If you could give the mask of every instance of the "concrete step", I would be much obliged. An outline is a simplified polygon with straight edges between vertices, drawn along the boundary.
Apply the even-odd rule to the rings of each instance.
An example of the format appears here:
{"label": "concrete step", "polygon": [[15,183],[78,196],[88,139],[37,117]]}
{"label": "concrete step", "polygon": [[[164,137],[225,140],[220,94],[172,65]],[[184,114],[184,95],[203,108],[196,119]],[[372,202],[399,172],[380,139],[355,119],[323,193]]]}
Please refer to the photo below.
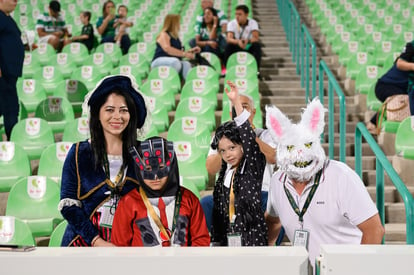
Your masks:
{"label": "concrete step", "polygon": [[386,203],[385,206],[385,222],[388,223],[406,223],[406,213],[404,205],[405,204],[401,202],[399,203]]}
{"label": "concrete step", "polygon": [[389,243],[389,242],[393,243],[398,242],[405,242],[406,238],[406,224],[404,223],[386,223],[385,226],[385,244]]}

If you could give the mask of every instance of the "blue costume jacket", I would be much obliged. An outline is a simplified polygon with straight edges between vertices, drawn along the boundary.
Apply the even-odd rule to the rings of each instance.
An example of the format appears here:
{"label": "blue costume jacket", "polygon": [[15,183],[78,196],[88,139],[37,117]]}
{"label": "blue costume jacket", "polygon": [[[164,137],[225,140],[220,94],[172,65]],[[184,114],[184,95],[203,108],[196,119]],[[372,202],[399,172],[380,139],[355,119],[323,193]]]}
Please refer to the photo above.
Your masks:
{"label": "blue costume jacket", "polygon": [[[63,167],[61,189],[61,212],[63,216],[68,222],[68,226],[64,234],[62,241],[62,246],[69,246],[81,236],[84,241],[89,245],[95,236],[99,234],[98,228],[93,224],[91,220],[96,211],[107,201],[110,199],[110,183],[106,176],[104,169],[102,168],[97,171],[94,167],[94,158],[89,141],[84,141],[73,145],[69,151]],[[137,177],[135,172],[133,159],[130,158],[125,178],[120,184],[121,188],[121,196],[127,193],[138,186]]]}

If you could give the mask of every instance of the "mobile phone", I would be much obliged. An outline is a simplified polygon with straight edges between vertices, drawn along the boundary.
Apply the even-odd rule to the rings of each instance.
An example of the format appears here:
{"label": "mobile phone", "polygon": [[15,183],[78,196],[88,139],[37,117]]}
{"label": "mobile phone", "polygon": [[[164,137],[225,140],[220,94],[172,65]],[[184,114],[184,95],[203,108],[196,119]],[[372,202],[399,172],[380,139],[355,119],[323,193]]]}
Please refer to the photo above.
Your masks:
{"label": "mobile phone", "polygon": [[4,244],[0,244],[0,251],[4,251],[19,252],[26,252],[35,250],[36,247],[32,245],[22,245]]}

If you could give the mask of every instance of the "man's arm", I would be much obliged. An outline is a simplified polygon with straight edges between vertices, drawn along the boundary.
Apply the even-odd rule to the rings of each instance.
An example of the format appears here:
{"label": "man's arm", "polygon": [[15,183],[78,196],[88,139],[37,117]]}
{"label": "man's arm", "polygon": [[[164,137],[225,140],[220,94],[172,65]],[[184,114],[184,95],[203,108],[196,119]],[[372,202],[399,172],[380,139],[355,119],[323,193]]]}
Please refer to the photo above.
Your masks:
{"label": "man's arm", "polygon": [[362,231],[362,235],[361,244],[381,244],[383,236],[384,236],[385,232],[385,230],[381,223],[380,218],[378,213],[356,226]]}
{"label": "man's arm", "polygon": [[216,153],[214,154],[208,155],[206,161],[206,167],[208,174],[212,175],[216,175],[220,170],[222,165],[222,159],[220,155],[221,154]]}
{"label": "man's arm", "polygon": [[397,68],[401,70],[402,71],[414,71],[414,63],[408,62],[400,58],[399,57],[396,63]]}
{"label": "man's arm", "polygon": [[265,220],[268,227],[268,245],[270,246],[274,246],[275,244],[281,229],[281,223],[279,217],[274,217],[269,215],[268,212],[265,212],[264,217],[265,215]]}
{"label": "man's arm", "polygon": [[256,141],[258,144],[261,152],[265,155],[266,161],[269,164],[276,164],[276,149],[272,147],[265,142],[260,139],[261,138],[256,138]]}

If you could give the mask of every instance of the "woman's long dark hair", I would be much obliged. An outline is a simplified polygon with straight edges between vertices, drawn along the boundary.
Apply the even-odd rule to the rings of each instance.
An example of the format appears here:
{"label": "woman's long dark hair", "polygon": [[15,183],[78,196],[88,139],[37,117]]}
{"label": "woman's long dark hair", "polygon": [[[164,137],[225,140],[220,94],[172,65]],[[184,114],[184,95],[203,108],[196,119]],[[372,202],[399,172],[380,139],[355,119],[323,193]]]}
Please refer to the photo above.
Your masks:
{"label": "woman's long dark hair", "polygon": [[112,3],[115,7],[115,3],[111,0],[106,1],[103,5],[102,12],[104,19],[107,15],[106,12],[106,6],[110,3]]}
{"label": "woman's long dark hair", "polygon": [[[212,15],[217,16],[217,10],[215,8],[211,7],[208,7],[203,10],[206,11],[204,10],[209,10],[214,14]],[[204,19],[204,17],[201,25],[202,28],[205,28],[207,25]]]}
{"label": "woman's long dark hair", "polygon": [[133,99],[130,94],[122,91],[114,90],[106,96],[101,97],[96,99],[96,101],[90,107],[90,122],[89,122],[91,138],[91,145],[95,160],[95,169],[98,169],[103,166],[103,162],[106,158],[107,153],[106,150],[106,140],[104,135],[103,130],[99,117],[100,110],[104,103],[106,102],[109,95],[114,94],[124,97],[127,105],[130,116],[130,119],[128,125],[122,133],[122,140],[123,144],[122,147],[123,164],[125,168],[130,157],[128,149],[133,146],[137,143],[137,113],[136,106]]}

